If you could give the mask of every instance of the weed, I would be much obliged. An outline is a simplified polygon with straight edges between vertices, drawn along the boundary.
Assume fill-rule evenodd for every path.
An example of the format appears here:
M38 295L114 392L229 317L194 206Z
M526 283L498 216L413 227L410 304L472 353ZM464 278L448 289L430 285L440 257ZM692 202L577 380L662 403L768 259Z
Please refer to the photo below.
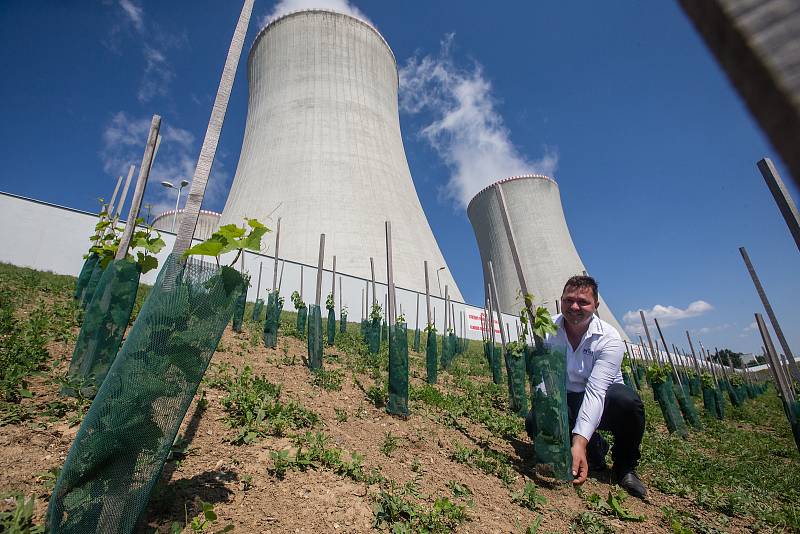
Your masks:
M412 461L412 463L410 467L411 471L415 473L420 473L422 468L418 457L414 457Z
M446 483L446 486L450 489L452 493L455 498L467 497L472 495L473 493L469 488L469 487L454 480L451 480Z
M280 401L280 387L271 383L262 377L254 376L251 368L247 365L237 377L224 380L219 384L228 392L221 402L227 414L225 420L230 427L237 430L237 435L230 441L235 444L248 444L261 437L272 435L280 436L285 435L286 431L314 427L319 421L319 415L292 401L285 403Z
M399 445L399 441L397 437L391 434L391 432L386 432L383 442L379 450L386 456L390 456L397 449Z
M522 491L512 493L511 498L512 502L530 510L534 511L538 510L541 506L547 503L546 497L538 493L536 485L533 482L527 481Z
M574 533L597 534L612 534L615 532L613 528L606 523L601 517L590 511L585 511L575 516L572 521L569 532Z
M455 449L449 458L459 463L475 467L487 474L495 476L507 485L509 485L515 481L516 477L510 465L508 457L490 449L470 449L458 443L454 443Z
M204 501L200 499L201 512L198 516L194 517L188 525L193 532L205 532L216 524L218 518L212 504ZM215 530L213 534L218 534L232 531L234 527L232 524L228 524L220 530Z
M44 533L44 527L40 525L33 525L34 496L26 497L21 495L17 495L13 508L9 511L0 512L0 532L34 534Z
M403 533L420 532L442 534L451 532L468 519L464 505L455 504L446 497L436 498L432 507L428 508L411 500L407 490L390 482L387 488L381 489L375 497L374 514L375 512L374 527L379 528L386 526L394 533Z
M342 389L343 375L341 371L334 369L329 370L323 369L312 370L311 379L311 385L330 391L338 391Z
M622 505L627 495L625 492L617 488L616 492L609 491L607 499L603 500L598 494L594 493L586 497L586 501L594 511L625 521L630 521L639 522L644 521L647 517L634 514L628 510Z
M346 409L339 408L335 407L334 410L335 417L337 421L338 422L343 423L348 421L348 414L346 410Z

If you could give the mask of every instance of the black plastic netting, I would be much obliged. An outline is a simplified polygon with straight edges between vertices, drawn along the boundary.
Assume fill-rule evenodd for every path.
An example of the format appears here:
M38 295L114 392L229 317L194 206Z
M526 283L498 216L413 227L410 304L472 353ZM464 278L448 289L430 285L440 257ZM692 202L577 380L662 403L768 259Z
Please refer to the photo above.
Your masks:
M687 396L686 392L680 385L674 385L674 393L680 409L685 421L695 429L701 429L702 425L700 419L693 402L690 396Z
M92 299L97 286L104 270L98 261L94 266L91 275L88 280L79 305L85 310Z
M437 340L435 331L431 330L427 331L426 348L426 358L427 384L433 384L437 383L438 375L438 367Z
M98 258L97 254L90 253L83 265L76 281L76 285L74 294L74 298L78 300L82 300L82 294L90 278L95 265L97 264Z
M542 346L537 349L530 347L525 350L528 360L529 378L532 389L531 399L534 422L534 451L538 472L543 475L565 481L572 480L571 470L572 466L571 441L568 413L566 386L566 356L564 350Z
M297 317L296 326L297 330L301 336L305 336L306 332L307 319L308 315L308 307L304 306L297 310Z
M345 333L347 329L347 318L348 316L346 312L340 312L339 332L341 333Z
M375 354L379 353L381 344L381 324L380 319L373 319L371 322L367 323L365 335L369 353L371 354Z
M674 395L670 379L665 379L659 380L651 375L651 387L653 388L654 396L660 407L667 428L670 433L675 433L683 438L689 436L686 424L674 399Z
M232 328L235 332L240 333L243 331L243 323L245 311L247 292L243 292L237 299L234 310L232 321ZM245 285L249 283L249 278L244 274Z
M419 329L420 328L416 328L414 332L413 348L413 352L419 353L420 351L421 337L421 333Z
M147 505L150 494L157 481L181 423L233 311L236 299L245 287L238 271L228 267L219 267L192 259L187 262L174 254L169 257L88 412L84 418L57 481L50 500L47 519L48 531L58 533L112 532L123 533L132 531L138 518Z
M702 387L702 393L704 409L707 415L714 417L719 418L716 403L715 389L708 387Z
M335 342L336 326L335 314L333 309L328 309L326 330L327 338L327 344L330 346L334 345Z
M396 324L390 330L388 381L388 398L386 409L388 414L407 417L409 413L408 408L408 336L406 324Z
M93 298L86 309L82 326L76 342L68 372L68 379L72 384L63 388L62 393L70 395L77 394L71 387L80 387L82 395L90 398L94 396L105 378L118 352L134 306L140 277L140 269L138 264L126 259L112 261L105 270L98 284Z
M257 298L254 305L252 314L251 319L255 322L261 321L261 314L263 310L264 302L262 299Z
M263 334L265 346L269 348L277 348L278 329L280 322L280 317L282 309L282 304L277 291L274 291L269 294L266 309L266 318L264 324Z
M509 401L509 406L511 411L524 418L528 412L528 406L526 390L525 345L517 342L507 344L505 357L508 377Z
M322 324L320 306L316 305L310 305L309 307L307 345L308 349L308 364L311 369L321 369L323 364L323 339Z

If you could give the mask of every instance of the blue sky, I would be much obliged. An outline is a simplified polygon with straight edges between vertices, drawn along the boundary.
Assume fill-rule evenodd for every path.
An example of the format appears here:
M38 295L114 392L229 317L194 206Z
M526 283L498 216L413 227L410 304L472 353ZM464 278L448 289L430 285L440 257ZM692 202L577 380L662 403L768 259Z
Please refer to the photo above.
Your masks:
M403 76L401 124L409 163L423 207L450 267L468 302L482 299L480 258L463 204L472 191L520 166L554 173L576 247L619 321L639 308L657 311L669 342L684 344L686 328L708 345L756 352L762 342L750 323L761 307L736 249L746 246L796 353L800 351L800 313L792 300L799 288L800 256L754 164L762 156L772 156L788 184L788 173L675 2L606 2L602 3L512 2L489 8L487 2L354 2L349 5L373 22L392 47ZM0 12L0 67L6 75L0 87L0 190L88 210L96 209L96 196L107 196L129 160L139 161L150 115L160 113L164 120L164 138L153 180L190 178L241 3L227 0L157 2L141 0L45 1L7 0ZM240 66L204 208L221 210L236 167L246 117L247 93L245 69ZM244 54L265 17L276 9L275 3L257 0ZM145 200L160 209L172 203L166 190L151 185ZM442 118L471 113L462 126L449 130ZM493 150L481 151L474 143L489 134ZM447 81L431 76L431 65L446 69ZM319 6L345 6L345 0L320 0ZM285 0L281 8L309 4L301 0Z

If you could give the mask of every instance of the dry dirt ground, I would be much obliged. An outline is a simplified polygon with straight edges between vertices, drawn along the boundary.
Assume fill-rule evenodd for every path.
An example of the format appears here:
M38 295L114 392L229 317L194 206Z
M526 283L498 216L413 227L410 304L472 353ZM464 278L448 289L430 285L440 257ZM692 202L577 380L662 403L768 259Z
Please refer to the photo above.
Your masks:
M224 364L240 369L249 364L257 374L282 387L282 400L292 400L321 416L316 429L330 438L330 445L362 455L365 468L377 468L386 479L413 489L415 502L431 507L436 497L445 497L466 508L466 519L455 529L459 532L522 532L539 522L538 530L531 528L529 532L569 532L577 514L590 510L585 497L593 492L605 497L612 488L605 477L589 479L580 495L568 484L549 485L539 481L538 492L547 499L535 512L512 502L511 495L535 477L531 463L532 447L523 432L513 439L502 439L465 419L458 425L444 425L442 413L417 400L410 403L410 417L405 420L387 415L384 408L376 408L354 381L370 384L368 375L356 373L342 363L343 355L335 348L325 347L325 368L342 370L343 380L341 390L328 390L312 385L310 370L302 363L306 350L305 342L282 334L277 349L265 349L253 324L247 322L245 332L237 334L228 328L206 376L214 376ZM376 494L386 485L357 483L327 469L289 470L282 480L271 474L273 452L294 449L290 437L265 437L243 446L229 442L235 432L226 423L221 399L225 393L202 383L181 427L185 455L167 463L161 480L138 530L143 532L179 530L191 531L190 521L200 513L202 500L211 504L219 519L207 529L214 532L232 524L235 532L368 532L374 530ZM66 420L76 407L71 404L62 418L49 416L47 407L62 401L52 377L65 371L72 348L70 341L50 343L50 355L59 362L53 372L35 378L30 387L34 397L22 400L42 413L32 420L0 427L0 493L17 492L36 496L34 520L42 525L56 470L61 466L79 426ZM638 524L602 515L602 521L616 532L673 532L662 511L664 505L685 511L713 526L718 518L686 499L657 492L651 485L649 500L625 499L624 506L633 513L647 518ZM513 481L507 485L495 476L450 459L458 445L473 448L483 445L510 458ZM411 353L411 385L422 386L423 355ZM718 531L747 532L747 521L728 517ZM437 389L447 391L455 389L453 377L442 371ZM469 489L472 495L453 496L453 481ZM397 441L394 450L385 446L388 434ZM486 377L469 377L475 382L486 381ZM197 404L201 394L208 403Z

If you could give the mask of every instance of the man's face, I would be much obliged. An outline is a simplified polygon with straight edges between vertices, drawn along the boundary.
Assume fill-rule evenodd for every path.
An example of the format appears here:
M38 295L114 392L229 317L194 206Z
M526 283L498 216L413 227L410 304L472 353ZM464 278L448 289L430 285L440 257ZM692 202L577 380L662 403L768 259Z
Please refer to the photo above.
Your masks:
M591 287L567 287L561 297L561 309L565 320L572 326L580 327L588 325L597 309L598 304L594 297Z

